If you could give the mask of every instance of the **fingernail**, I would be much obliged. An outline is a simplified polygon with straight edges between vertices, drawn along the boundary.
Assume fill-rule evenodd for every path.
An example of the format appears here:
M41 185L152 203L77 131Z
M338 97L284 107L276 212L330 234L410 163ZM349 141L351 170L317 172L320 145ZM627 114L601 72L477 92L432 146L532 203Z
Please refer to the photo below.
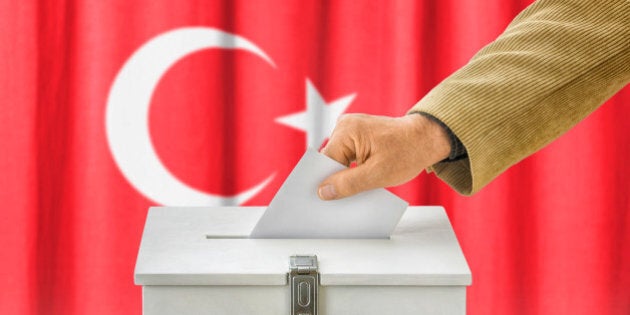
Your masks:
M333 185L328 184L318 189L318 194L320 198L324 200L329 200L334 199L338 196L337 195L336 191Z

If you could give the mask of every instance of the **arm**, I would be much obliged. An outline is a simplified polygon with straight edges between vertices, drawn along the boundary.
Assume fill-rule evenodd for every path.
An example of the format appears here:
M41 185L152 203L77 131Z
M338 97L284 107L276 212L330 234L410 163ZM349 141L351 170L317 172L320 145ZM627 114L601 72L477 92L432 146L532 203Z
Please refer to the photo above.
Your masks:
M477 53L469 63L439 84L411 109L409 113L426 113L438 119L456 135L466 148L468 157L454 162L439 162L449 155L450 146L445 150L442 144L449 143L446 132L415 133L411 130L432 130L437 124L426 119L416 119L405 127L392 130L403 140L398 145L415 146L419 153L442 148L439 154L424 154L430 157L420 160L402 155L411 154L408 149L388 147L396 154L386 154L381 145L361 141L388 142L381 139L364 139L355 135L384 127L378 122L357 124L340 122L323 152L344 164L356 159L358 167L332 175L320 185L320 198L329 199L324 192L333 189L334 198L340 198L368 189L399 184L416 176L420 169L427 167L460 193L469 195L476 192L509 167L546 145L576 124L623 87L630 79L630 1L624 0L591 1L539 0L516 17L501 36ZM387 168L400 163L402 171L392 171ZM372 176L379 167L386 170ZM416 163L413 168L408 163Z
M424 112L432 115L449 127L467 149L468 158L457 162L439 163L432 166L437 175L462 194L473 194L509 167L535 152L567 131L627 84L630 79L630 1L619 0L593 1L539 0L519 14L500 37L477 53L468 64L443 81L412 108L410 112Z

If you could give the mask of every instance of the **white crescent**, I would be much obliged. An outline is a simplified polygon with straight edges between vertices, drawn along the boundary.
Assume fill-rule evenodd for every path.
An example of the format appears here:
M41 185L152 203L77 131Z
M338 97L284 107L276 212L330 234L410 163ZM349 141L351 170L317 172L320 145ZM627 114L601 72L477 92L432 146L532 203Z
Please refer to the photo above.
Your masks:
M186 185L170 173L160 161L150 139L148 120L150 101L156 85L167 70L180 59L194 52L208 48L239 49L250 52L258 56L275 68L273 61L257 46L245 38L212 28L198 27L186 27L177 29L160 34L141 46L125 63L114 80L110 90L106 108L106 116L105 121L107 140L115 162L127 180L142 194L155 202L165 205L192 206L214 206L237 205L249 200L264 188L274 177L275 173L251 188L232 196L225 196L210 194Z

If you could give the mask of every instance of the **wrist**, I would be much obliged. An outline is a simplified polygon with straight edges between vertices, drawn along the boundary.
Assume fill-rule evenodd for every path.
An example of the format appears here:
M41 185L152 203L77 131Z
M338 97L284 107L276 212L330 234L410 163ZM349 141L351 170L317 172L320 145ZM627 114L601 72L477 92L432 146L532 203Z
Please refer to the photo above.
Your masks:
M431 165L449 158L452 150L451 143L447 128L438 123L437 121L424 115L408 115L409 119L411 119L416 129L415 133L421 136L421 140L427 142L424 149L429 155Z

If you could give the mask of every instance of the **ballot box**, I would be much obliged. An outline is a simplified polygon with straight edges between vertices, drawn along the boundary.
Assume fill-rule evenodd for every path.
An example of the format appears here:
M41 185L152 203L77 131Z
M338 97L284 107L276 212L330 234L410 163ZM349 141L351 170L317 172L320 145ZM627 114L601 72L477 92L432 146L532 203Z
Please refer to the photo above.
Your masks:
M248 235L264 211L263 207L218 207L204 208L182 207L154 207L149 210L135 268L135 284L142 286L143 314L184 314L333 315L465 314L466 308L466 289L471 283L471 273L443 207L409 207L389 239L249 239Z

